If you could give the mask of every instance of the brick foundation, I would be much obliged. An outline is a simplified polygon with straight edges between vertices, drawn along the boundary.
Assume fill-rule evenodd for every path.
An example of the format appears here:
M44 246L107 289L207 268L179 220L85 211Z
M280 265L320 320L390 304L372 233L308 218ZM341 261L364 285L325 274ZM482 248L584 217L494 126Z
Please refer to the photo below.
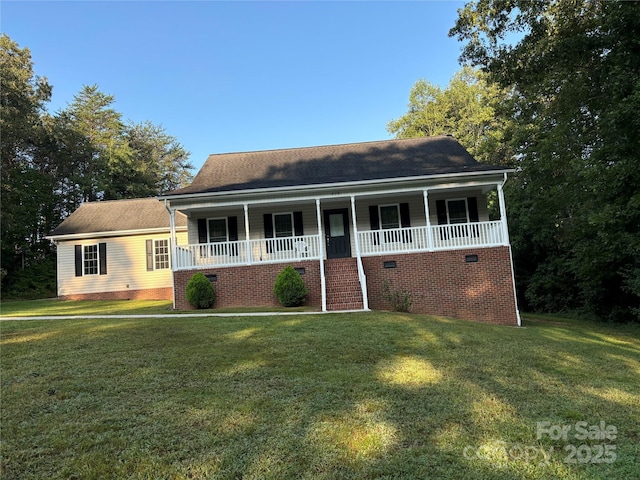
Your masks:
M413 302L411 312L473 320L494 324L517 325L517 316L509 247L497 247L462 250L391 255L376 257L363 257L363 264L367 280L369 307L376 310L387 310L391 307L385 299L382 283L387 280L392 290L406 290L411 293ZM384 262L396 261L396 268L384 268ZM477 255L477 262L467 262L467 255Z
M207 275L216 275L216 279L213 283L216 294L215 308L242 307L267 307L280 305L273 292L276 278L287 264L278 264L268 264L182 271L174 272L175 296L175 309L183 310L194 309L186 300L186 285L193 274L201 272ZM306 272L302 276L308 291L307 299L304 305L322 307L320 271L319 261L304 261L291 263L294 268L304 268Z
M517 309L513 285L511 261L509 247L485 248L366 257L362 259L367 281L369 307L373 310L389 310L390 306L384 295L383 284L386 279L392 289L406 290L411 293L413 303L410 312L428 314L505 325L517 325ZM182 310L193 309L186 300L186 284L194 273L201 272L207 275L215 274L216 301L213 308L240 307L267 307L280 305L272 292L276 277L286 264L266 264L262 265L243 266L174 272L174 283L176 287L176 308ZM309 292L305 305L321 308L322 303L319 261L292 262L294 268L305 267L304 281ZM395 262L396 268L384 268L384 262ZM477 261L467 262L467 256L477 256ZM327 277L327 286L331 286L331 280Z
M171 287L164 287L162 288L131 290L126 290L110 292L103 292L80 294L62 295L58 297L62 300L173 300L173 292Z

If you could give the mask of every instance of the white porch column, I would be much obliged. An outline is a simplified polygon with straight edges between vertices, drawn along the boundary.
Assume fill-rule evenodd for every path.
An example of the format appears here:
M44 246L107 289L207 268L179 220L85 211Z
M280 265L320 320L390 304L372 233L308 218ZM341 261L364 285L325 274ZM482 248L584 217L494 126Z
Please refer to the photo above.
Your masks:
M244 212L245 238L245 242L247 255L247 262L250 266L252 263L252 257L250 237L249 221L248 212L248 204L244 202L243 206Z
M169 208L167 200L165 198L165 208L169 211L170 227L171 260L171 282L172 292L173 308L176 309L176 295L174 273L178 267L177 262L177 241L175 221L175 208Z
M497 189L499 201L499 205L501 220L503 231L503 241L504 245L509 245L510 242L509 237L507 220L505 200L504 196L503 187L503 183L497 183ZM506 180L506 173L505 175L505 182Z
M351 208L353 229L355 240L356 256L359 276L359 280L361 284L361 288L363 299L363 306L364 310L369 310L368 301L368 292L366 283L366 279L362 262L357 225L355 202L355 195L350 195L351 203Z
M428 190L424 188L423 195L424 205L426 218L427 236L427 251L434 251L433 244L433 237L431 228L430 217L429 203L428 196Z
M322 232L322 226L320 204L320 199L316 198L315 203L316 201L317 226L318 232L319 252L321 285L322 307L322 311L325 312L327 311L326 284L325 274L324 267L324 244Z

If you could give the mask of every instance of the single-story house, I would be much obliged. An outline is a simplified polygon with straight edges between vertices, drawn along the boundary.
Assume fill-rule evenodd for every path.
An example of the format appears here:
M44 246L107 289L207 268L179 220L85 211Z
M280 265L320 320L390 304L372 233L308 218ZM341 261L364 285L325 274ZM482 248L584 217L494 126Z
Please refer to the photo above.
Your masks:
M214 283L217 307L277 305L273 290L276 275L288 264L297 268L308 289L307 303L324 311L389 309L384 288L411 293L412 311L508 325L520 325L517 306L503 189L510 169L478 163L452 136L438 136L325 146L210 155L190 186L167 193L159 198L170 213L174 306L179 309L191 308L186 299L186 284L193 274L201 271ZM73 277L73 258L81 253L71 240L61 263L71 265L61 278ZM180 215L186 216L187 240L178 237ZM97 260L92 271L99 275L100 243L91 237ZM144 257L143 246L136 255Z
M187 244L187 217L179 212L170 215L164 204L155 198L92 202L84 203L58 226L47 238L57 245L57 295L63 299L173 299L173 273L171 267L171 239L182 244Z

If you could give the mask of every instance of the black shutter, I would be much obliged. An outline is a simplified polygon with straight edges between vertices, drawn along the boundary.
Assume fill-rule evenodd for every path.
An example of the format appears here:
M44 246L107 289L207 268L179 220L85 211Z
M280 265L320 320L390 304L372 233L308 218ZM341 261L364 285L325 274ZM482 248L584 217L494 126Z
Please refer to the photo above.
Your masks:
M409 203L401 203L399 207L400 211L400 220L402 228L411 228L410 220ZM410 243L412 240L411 232L403 232L403 243Z
M436 200L436 208L438 221L438 225L447 225L448 221L446 206L446 200ZM441 240L448 239L448 232L444 229L440 229L440 236Z
M105 243L99 243L99 274L102 275L106 275L107 273L107 244Z
M475 223L479 222L479 217L477 201L476 197L468 197L467 200L469 220ZM471 226L471 232L472 236L477 237L479 236L479 226Z
M232 216L227 218L228 231L229 237L229 241L238 241L238 225L237 216ZM238 256L238 248L237 244L231 245L231 250L230 254L234 256Z
M479 217L477 201L476 197L468 197L467 200L469 218L470 222L479 222Z
M229 241L237 241L238 239L238 223L237 218L236 216L232 216L227 218L228 225L229 237Z
M302 236L304 235L303 226L303 216L301 211L296 211L298 212L293 212L294 234L294 236Z
M208 243L207 226L207 220L205 219L198 219L198 243Z
M273 220L272 214L264 214L263 216L264 224L264 228L265 238L269 239L274 237L274 233ZM272 242L267 242L267 253L272 253Z
M446 204L445 200L437 200L436 203L437 216L438 220L438 225L444 225L448 223L448 220L446 208Z
M79 277L83 275L83 249L82 245L75 245L75 276Z
M147 271L153 271L154 269L154 259L153 240L146 240L146 267Z
M379 214L377 205L370 205L369 208L370 226L372 231L379 230L380 228ZM374 245L378 245L380 242L378 233L374 233Z

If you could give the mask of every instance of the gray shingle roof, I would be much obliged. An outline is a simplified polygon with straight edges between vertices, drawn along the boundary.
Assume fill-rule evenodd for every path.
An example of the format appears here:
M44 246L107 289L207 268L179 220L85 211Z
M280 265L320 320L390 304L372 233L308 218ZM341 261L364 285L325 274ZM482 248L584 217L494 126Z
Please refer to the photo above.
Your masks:
M55 236L103 232L169 228L170 224L169 214L163 203L156 198L146 198L142 199L135 199L108 201L92 202L84 203L58 226L49 236ZM186 216L180 213L176 213L176 226L187 226Z
M504 171L505 167L493 166L479 163L451 136L436 136L418 138L276 150L210 155L190 186L166 194L173 195L244 190L350 182L470 172L493 171Z

